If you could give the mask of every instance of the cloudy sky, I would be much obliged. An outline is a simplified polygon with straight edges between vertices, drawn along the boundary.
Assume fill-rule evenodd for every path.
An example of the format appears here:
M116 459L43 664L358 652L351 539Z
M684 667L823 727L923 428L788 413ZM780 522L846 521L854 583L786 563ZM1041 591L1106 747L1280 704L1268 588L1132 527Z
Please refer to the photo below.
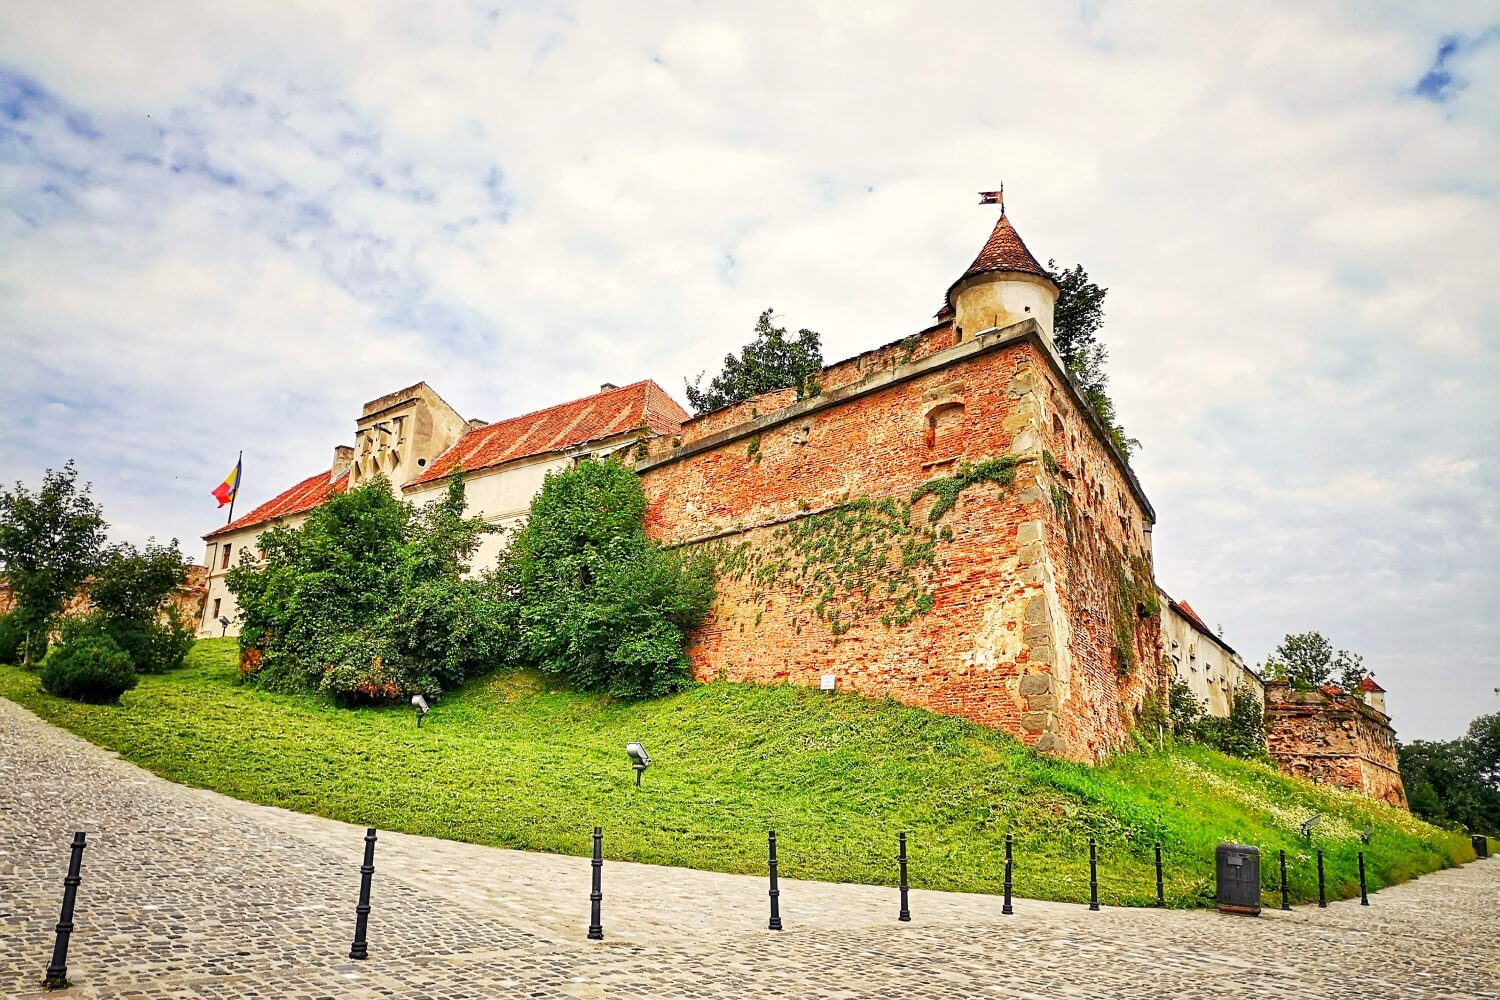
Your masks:
M1316 628L1375 667L1403 739L1455 736L1474 714L1499 709L1500 661L1500 22L1492 3L1350 4L656 3L65 3L8 0L0 13L0 479L36 481L43 469L76 457L121 538L196 537L222 521L207 493L245 449L244 502L256 503L326 464L367 398L426 379L465 415L494 419L648 376L672 391L745 340L762 307L821 332L833 360L923 327L994 222L973 193L1005 183L1010 214L1038 257L1081 263L1110 290L1105 331L1120 416L1142 445L1136 468L1157 509L1157 576L1255 663L1287 632Z

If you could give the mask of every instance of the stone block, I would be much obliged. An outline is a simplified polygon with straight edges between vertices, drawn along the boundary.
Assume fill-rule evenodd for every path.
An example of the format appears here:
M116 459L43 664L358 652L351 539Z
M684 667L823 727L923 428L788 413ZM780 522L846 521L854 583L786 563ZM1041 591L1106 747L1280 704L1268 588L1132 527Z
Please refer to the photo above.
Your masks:
M1019 683L1019 693L1023 696L1030 697L1050 693L1053 689L1053 677L1046 673L1035 673L1022 676Z
M1029 711L1021 716L1020 723L1023 731L1030 733L1049 731L1055 728L1056 717L1051 711Z

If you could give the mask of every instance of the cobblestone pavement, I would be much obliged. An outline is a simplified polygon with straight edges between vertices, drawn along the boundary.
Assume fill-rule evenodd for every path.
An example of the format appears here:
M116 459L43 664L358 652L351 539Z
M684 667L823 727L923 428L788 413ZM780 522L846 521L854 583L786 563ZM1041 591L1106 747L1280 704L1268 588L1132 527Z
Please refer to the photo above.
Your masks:
M71 996L135 998L795 997L1213 997L1500 997L1500 859L1439 873L1377 894L1368 908L1347 902L1248 919L1207 913L1104 908L1017 900L1015 916L1003 916L996 897L914 891L911 923L898 923L893 889L788 881L781 886L785 931L767 931L765 884L761 878L606 862L603 942L587 942L589 860L510 851L382 832L378 843L368 962L348 960L364 831L349 825L246 803L166 782L0 699L0 997L35 996L50 953L72 830L89 834L70 957Z

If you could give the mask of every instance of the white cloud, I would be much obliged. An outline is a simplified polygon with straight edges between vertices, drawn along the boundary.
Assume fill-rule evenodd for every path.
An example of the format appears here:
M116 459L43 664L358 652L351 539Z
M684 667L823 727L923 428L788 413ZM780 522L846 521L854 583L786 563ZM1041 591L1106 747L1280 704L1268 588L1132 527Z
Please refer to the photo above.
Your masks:
M34 479L42 467L77 456L123 533L196 536L216 519L205 494L245 446L248 496L264 496L321 465L365 399L424 377L464 412L493 419L629 378L653 376L671 391L744 340L761 307L822 332L830 358L902 337L926 323L989 229L971 194L1005 180L1013 217L1039 257L1081 262L1110 290L1107 330L1117 402L1128 429L1145 442L1138 471L1162 518L1156 534L1159 577L1256 659L1285 631L1319 627L1378 669L1405 736L1452 735L1500 679L1490 622L1500 601L1500 422L1492 388L1500 374L1500 261L1495 257L1498 33L1485 3L1370 10L1366 5L1089 6L846 4L445 4L153 4L149 10L13 2L0 16L0 270L0 365L9 376L0 477Z

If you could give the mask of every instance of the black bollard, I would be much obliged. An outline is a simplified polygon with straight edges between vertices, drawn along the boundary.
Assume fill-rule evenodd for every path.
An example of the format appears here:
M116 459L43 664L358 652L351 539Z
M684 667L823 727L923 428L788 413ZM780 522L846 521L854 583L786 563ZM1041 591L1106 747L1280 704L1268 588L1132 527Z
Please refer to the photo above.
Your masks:
M1318 905L1321 909L1327 907L1325 884L1324 863L1323 850L1317 849L1317 867L1319 900Z
M67 958L77 889L81 881L81 862L86 840L85 833L76 831L71 847L71 855L67 874L64 881L64 892L59 921L56 927L56 937L52 959L46 971L43 987L50 990L66 988L68 984L67 977Z
M769 884L770 916L768 924L769 929L778 931L782 929L782 923L779 911L779 892L777 880L777 871L778 863L777 858L776 835L772 829L768 836L769 858Z
M376 828L367 828L363 863L361 869L361 883L359 901L356 910L356 930L349 957L356 960L366 960L368 956L366 937L370 910L371 885L374 868L373 862L376 839Z
M1279 854L1281 910L1288 911L1292 909L1289 903L1288 887L1286 867L1286 859L1284 850L1278 850L1278 856Z
M1013 915L1012 898L1012 853L1013 839L1011 834L1007 832L1005 839L1004 893L1004 900L1002 910L1003 915Z
M1361 900L1361 906L1370 906L1367 893L1365 865L1363 853L1361 850L1358 854L1358 866Z
M898 920L904 922L909 922L911 918L909 908L909 890L907 872L907 836L904 832L899 834L899 852L898 856L899 870L900 905Z
M1165 908L1163 876L1161 844L1155 843L1155 865L1157 908Z
M1089 863L1090 897L1089 909L1096 912L1100 909L1098 900L1097 865L1096 846L1095 839L1091 837L1089 841Z
M603 861L602 854L602 828L596 825L593 830L592 881L590 898L591 902L591 919L587 934L588 940L603 940L603 933L601 919L602 887L601 881Z

